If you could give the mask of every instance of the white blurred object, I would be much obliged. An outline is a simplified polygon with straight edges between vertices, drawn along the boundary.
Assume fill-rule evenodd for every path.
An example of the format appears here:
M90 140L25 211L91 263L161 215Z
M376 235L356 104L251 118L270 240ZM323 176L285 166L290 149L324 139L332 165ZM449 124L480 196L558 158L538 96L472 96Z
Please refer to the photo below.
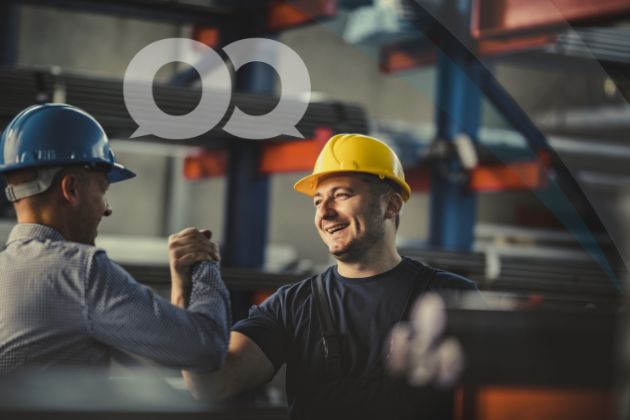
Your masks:
M407 367L407 363L409 358L409 347L408 343L411 337L411 329L409 324L405 322L398 322L392 329L389 340L390 346L388 357L388 367L391 372L396 375L404 373Z
M492 246L488 246L485 251L485 263L486 261L485 269L485 276L487 280L492 282L496 281L499 277L501 273L501 261L499 253L496 247Z
M361 7L354 10L349 14L343 36L344 41L352 44L367 43L393 42L398 38L403 38L409 36L406 32L409 27L404 15L404 9L401 4L400 0L375 0L373 5Z
M437 351L437 373L435 381L436 386L440 388L449 388L454 386L460 378L464 368L464 355L462 347L458 340L451 337L445 339L440 345Z
M441 297L433 293L428 293L421 296L416 303L411 313L411 321L416 335L414 339L418 342L429 347L434 343L443 332L446 326L446 310L444 302Z
M465 133L460 133L462 134L457 135L453 140L459 159L462 165L465 169L470 170L474 169L478 164L478 158L475 145L471 138Z
M446 307L442 298L436 294L430 293L420 297L415 305L411 315L411 323L401 322L396 324L391 331L389 339L390 350L387 360L387 366L391 373L405 375L411 385L422 386L432 384L440 388L448 388L454 386L460 378L464 368L464 355L461 345L454 337L442 337L447 324Z

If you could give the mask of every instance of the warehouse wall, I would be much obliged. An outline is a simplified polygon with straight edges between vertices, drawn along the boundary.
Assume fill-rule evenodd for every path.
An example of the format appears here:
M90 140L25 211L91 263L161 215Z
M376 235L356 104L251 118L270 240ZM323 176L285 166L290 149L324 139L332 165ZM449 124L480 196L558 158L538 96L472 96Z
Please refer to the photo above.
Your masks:
M66 71L105 77L122 78L128 63L135 53L148 44L162 38L183 36L189 28L181 28L171 25L45 8L21 7L20 12L20 26L18 60L19 65L57 65ZM310 27L290 32L282 36L281 40L296 50L306 63L310 72L313 91L322 92L328 97L364 105L370 118L432 121L432 71L424 73L426 91L418 91L403 80L383 76L370 56L343 43L336 34L324 27ZM114 210L113 216L103 221L100 233L134 235L163 235L167 207L168 157L147 149L147 153L138 153L137 147L131 152L118 143L118 158L138 172L138 179L112 186L108 195ZM328 261L328 256L312 224L313 209L310 199L293 192L292 185L302 174L289 174L271 177L271 219L269 225L269 240L275 243L289 243L295 245L300 255L319 264ZM215 238L222 240L223 231L225 182L221 178L191 182L186 193L190 198L189 207L180 219L191 225L208 226L215 231ZM426 198L412 200L406 209L401 228L403 235L414 237L424 236L426 231ZM168 79L168 72L162 72L157 79Z
M68 71L107 77L119 78L123 75L129 61L141 48L154 41L165 38L181 36L181 27L172 25L133 19L122 19L107 15L100 15L43 7L20 6L19 13L18 65L40 65L45 66L56 65Z
M321 25L296 29L282 34L279 39L297 51L309 68L313 91L322 93L325 97L361 104L372 121L399 120L417 123L432 123L434 116L434 97L435 75L432 69L392 76L380 73L374 54L369 51L346 44L339 37L338 28ZM155 40L186 35L190 29L163 24L42 8L21 7L18 61L20 65L57 65L68 71L117 78L122 78L128 62L138 50ZM151 146L147 146L146 152L128 151L121 145L120 160L138 172L138 179L112 187L109 194L115 214L101 225L101 233L137 235L164 235L166 226L176 227L172 222L169 226L167 211L171 198L168 191L170 157L151 151ZM329 258L312 225L313 208L310 200L292 191L292 185L303 173L273 176L271 182L272 196L268 239L273 243L289 243L296 247L300 255L322 265ZM177 218L179 224L208 226L214 230L216 239L221 240L223 232L225 182L221 179L190 182L183 196L188 198L188 206L178 206L186 213ZM519 208L535 207L537 203L531 194L512 193L480 195L478 221L510 224L514 222ZM415 194L404 210L400 232L402 239L425 239L428 231L428 198L426 194ZM516 88L516 93L527 106L535 106L534 87L546 86L545 81L522 83L525 77L522 73L514 74L507 68L499 71L500 79L528 88ZM486 113L486 124L502 127L502 120L491 113ZM161 72L157 79L166 80L175 69L171 68Z
M18 65L31 66L57 66L68 72L120 79L132 57L142 48L153 41L168 37L180 36L181 29L175 26L128 19L121 19L104 15L98 15L45 8L22 6L20 10L19 23ZM106 233L136 235L160 235L164 212L164 189L167 158L153 154L119 153L120 160L131 167L139 174L138 178L122 184L113 185L108 196L114 209L114 215L102 223L100 231ZM159 75L163 78L169 76L164 71Z

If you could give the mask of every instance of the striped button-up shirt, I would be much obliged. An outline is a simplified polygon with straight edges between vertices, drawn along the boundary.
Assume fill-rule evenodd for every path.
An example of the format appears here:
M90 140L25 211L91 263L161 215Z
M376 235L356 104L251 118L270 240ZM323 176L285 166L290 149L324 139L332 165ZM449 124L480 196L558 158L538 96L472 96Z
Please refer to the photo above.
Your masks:
M83 366L108 367L113 349L127 351L173 367L199 369L219 368L226 356L230 321L229 294L222 281L217 265L211 261L195 265L192 273L193 285L188 309L178 308L136 281L120 266L108 259L105 251L96 247L67 241L55 229L37 224L18 224L12 230L5 249L0 254L0 375L24 366L39 368L76 367Z

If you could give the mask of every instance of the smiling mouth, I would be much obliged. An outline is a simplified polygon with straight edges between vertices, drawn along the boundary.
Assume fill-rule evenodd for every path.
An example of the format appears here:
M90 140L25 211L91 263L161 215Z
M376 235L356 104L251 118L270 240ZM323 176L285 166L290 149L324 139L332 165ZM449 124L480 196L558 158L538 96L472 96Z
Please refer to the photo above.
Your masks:
M347 224L339 224L325 228L324 230L329 234L333 234L347 227L349 224L345 223Z

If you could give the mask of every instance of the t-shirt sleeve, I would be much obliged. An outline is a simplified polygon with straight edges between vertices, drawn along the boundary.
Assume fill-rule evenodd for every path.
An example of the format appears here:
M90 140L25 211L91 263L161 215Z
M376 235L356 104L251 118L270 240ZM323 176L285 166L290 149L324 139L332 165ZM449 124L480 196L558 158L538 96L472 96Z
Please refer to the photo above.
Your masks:
M279 289L272 295L259 305L255 305L250 308L248 317L236 323L232 329L237 332L244 334L258 345L273 365L276 371L286 362L288 344L290 339L289 330L286 317L287 305L287 285Z
M435 276L431 284L431 288L435 291L441 290L460 291L464 292L469 291L479 291L476 283L469 279L454 273L442 270L436 270Z

